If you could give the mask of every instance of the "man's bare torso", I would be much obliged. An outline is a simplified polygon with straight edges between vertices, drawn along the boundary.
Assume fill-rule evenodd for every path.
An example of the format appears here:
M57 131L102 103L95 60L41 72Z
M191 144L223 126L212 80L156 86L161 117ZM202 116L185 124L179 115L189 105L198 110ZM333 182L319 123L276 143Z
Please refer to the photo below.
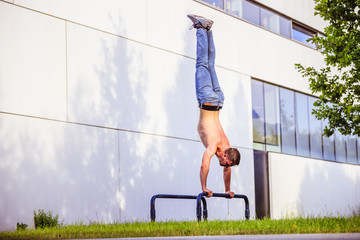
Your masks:
M200 138L202 142L206 149L209 145L216 145L217 149L216 154L222 154L226 149L230 147L229 142L224 132L219 120L219 111L209 111L201 109L200 110L200 116L198 126L198 131Z

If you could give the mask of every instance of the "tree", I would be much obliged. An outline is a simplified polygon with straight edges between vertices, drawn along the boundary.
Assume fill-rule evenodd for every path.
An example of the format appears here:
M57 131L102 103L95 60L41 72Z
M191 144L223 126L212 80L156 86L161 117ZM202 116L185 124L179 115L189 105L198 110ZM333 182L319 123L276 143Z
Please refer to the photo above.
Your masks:
M324 30L325 36L316 36L308 40L318 45L318 49L324 56L326 67L317 70L312 67L304 67L300 64L294 64L302 76L308 78L310 87L313 93L319 94L319 99L314 104L315 108L312 112L318 120L322 119L327 120L328 124L324 130L324 135L330 136L337 130L344 135L360 135L360 51L360 0L314 0L316 4L315 11L315 15L320 15L329 24Z

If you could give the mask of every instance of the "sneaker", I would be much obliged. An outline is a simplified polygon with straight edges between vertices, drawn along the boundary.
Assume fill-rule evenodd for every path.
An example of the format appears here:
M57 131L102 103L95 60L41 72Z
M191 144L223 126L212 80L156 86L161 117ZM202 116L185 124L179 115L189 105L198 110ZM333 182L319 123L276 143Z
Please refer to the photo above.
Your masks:
M195 28L203 28L209 31L211 28L213 24L213 21L204 17L191 14L188 14L187 16L193 23L193 24L190 28L190 29Z

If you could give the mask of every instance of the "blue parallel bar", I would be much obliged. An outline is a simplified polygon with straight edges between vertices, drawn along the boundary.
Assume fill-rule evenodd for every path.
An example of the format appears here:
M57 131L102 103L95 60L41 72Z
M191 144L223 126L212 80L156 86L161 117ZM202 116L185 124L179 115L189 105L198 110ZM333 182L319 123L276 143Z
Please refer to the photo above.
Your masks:
M198 222L199 221L201 221L202 212L201 203L202 201L203 205L203 217L204 221L206 221L208 217L207 204L205 197L209 194L205 192L202 192L196 196L194 195L186 195L164 194L157 194L153 196L152 197L150 203L150 213L151 221L154 222L156 218L155 201L157 198L178 199L196 199L197 201L196 214ZM250 217L249 203L248 199L246 195L236 194L235 194L233 198L239 198L244 199L245 205L245 217L248 221ZM221 197L230 199L230 195L226 193L213 193L213 197Z
M250 217L249 201L246 195L236 194L235 194L233 198L239 198L244 199L245 205L245 217L248 221ZM202 192L204 193L200 193L197 198L197 212L201 212L201 208L200 199L209 194L206 192ZM213 196L211 197L221 197L231 199L230 196L230 194L224 193L213 193ZM207 215L206 218L204 216L204 220L207 220ZM198 221L201 221L201 217L200 220L198 217Z
M152 197L150 203L150 213L151 221L154 222L156 218L155 201L158 198L175 199L198 199L199 205L200 203L200 212L197 211L197 218L200 222L201 220L201 205L200 201L202 201L204 210L203 211L204 219L207 218L207 204L205 198L203 197L198 198L198 196L192 195L184 195L164 194L157 194L153 196Z

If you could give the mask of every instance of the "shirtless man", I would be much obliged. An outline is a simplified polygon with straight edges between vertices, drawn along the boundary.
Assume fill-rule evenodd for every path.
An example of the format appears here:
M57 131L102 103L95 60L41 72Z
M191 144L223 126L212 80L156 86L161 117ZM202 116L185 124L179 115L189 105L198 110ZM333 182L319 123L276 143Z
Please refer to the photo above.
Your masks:
M203 192L208 192L208 197L212 197L212 191L207 188L207 178L211 159L215 154L219 161L220 165L224 167L223 172L223 176L225 188L225 192L230 194L230 198L234 196L234 193L230 191L231 173L231 166L238 165L240 161L240 152L235 148L231 148L227 137L224 132L219 120L219 112L223 105L224 99L224 95L220 87L215 70L215 48L211 28L213 21L200 16L189 14L188 16L193 23L192 27L197 28L197 49L196 72L195 76L196 94L200 110L200 117L197 129L201 140L206 149L202 158L202 163L200 171L200 179Z

